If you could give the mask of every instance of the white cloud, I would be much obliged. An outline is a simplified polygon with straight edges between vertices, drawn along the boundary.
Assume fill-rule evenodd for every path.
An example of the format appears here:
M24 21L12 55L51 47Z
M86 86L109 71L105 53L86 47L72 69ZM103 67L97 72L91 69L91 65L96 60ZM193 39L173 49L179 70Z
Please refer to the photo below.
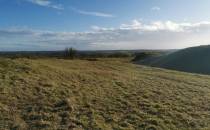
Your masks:
M112 28L108 28L96 26L94 25L95 26L91 26L91 30L92 29L95 31L114 31L116 29Z
M133 20L131 24L121 24L120 28L123 29L138 29L142 28L142 23L141 22L137 20Z
M0 47L3 48L14 46L14 48L20 47L18 48L25 50L29 49L33 47L34 50L53 50L62 49L66 47L71 46L75 47L78 49L115 49L161 49L182 48L186 47L199 45L204 44L210 44L210 36L209 38L210 30L210 22L207 21L195 23L180 23L169 21L164 22L160 21L156 22L152 22L148 24L143 23L137 20L133 20L130 24L123 24L118 28L107 28L95 26L92 26L93 31L87 32L61 32L43 31L28 29L27 28L21 29L0 29Z
M122 24L120 27L120 29L133 30L149 31L162 31L179 32L187 32L191 30L192 31L200 30L202 28L203 31L206 27L206 29L210 29L207 27L210 27L210 22L206 21L204 21L196 23L188 23L186 22L182 23L178 23L170 21L164 21L166 22L160 21L156 21L152 22L149 24L144 24L137 20L133 20L130 24Z
M155 6L150 9L153 11L160 11L161 10L160 7L156 6Z
M100 17L105 17L109 18L116 17L114 15L102 12L88 11L77 9L75 8L71 8L73 11L80 14L93 16Z
M59 10L63 10L64 9L61 4L54 4L49 0L25 0L27 1L37 5L51 8Z

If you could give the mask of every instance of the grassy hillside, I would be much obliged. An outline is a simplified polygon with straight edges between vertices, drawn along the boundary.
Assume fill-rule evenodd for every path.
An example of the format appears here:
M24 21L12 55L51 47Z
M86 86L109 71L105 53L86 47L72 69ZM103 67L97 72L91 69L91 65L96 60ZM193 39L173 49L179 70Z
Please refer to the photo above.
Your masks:
M38 130L36 129L51 130L55 129L64 130L70 129L79 130L169 130L189 130L193 129L198 130L210 129L210 76L196 75L141 66L131 64L128 59L99 59L98 61L76 60L46 59L38 59L34 60L24 59L7 59L1 58L0 63L0 129L23 130Z
M195 73L210 74L210 45L208 46L203 46L195 47L184 49L160 58L158 59L153 60L152 65L151 62L147 62L146 64L151 64L149 65L153 66L170 69L182 71Z

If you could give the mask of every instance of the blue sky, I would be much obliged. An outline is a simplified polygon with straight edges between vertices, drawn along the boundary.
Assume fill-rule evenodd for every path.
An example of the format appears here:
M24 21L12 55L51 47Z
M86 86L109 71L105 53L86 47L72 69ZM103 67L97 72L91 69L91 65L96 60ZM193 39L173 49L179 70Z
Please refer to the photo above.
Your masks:
M0 50L4 51L7 50L58 50L72 46L79 49L86 50L121 49L165 49L182 48L191 46L207 44L210 43L208 36L210 28L210 16L208 12L210 11L210 0L9 0L0 0Z

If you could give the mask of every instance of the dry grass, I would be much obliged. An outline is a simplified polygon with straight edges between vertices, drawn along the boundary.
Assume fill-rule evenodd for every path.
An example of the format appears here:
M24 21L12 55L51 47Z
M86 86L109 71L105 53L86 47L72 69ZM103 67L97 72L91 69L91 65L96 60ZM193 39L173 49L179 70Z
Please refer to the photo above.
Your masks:
M55 129L64 130L70 129L79 130L87 129L92 130L164 130L172 129L173 130L210 129L210 76L196 75L141 66L131 64L128 59L101 59L93 61L77 60L41 59L31 60L27 59L0 59L0 129L25 130L47 129L51 130Z

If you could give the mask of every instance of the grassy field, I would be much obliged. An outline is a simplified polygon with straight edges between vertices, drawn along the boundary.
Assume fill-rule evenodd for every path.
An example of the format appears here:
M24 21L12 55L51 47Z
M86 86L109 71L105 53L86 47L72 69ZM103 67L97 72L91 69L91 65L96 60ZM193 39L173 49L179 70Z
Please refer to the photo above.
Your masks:
M79 60L44 59L10 59L0 58L0 129L5 130L9 129L14 130L42 130L66 130L70 129L77 130L169 130L206 130L210 129L210 76L198 75L141 66L130 63L129 59L99 59L95 61Z

